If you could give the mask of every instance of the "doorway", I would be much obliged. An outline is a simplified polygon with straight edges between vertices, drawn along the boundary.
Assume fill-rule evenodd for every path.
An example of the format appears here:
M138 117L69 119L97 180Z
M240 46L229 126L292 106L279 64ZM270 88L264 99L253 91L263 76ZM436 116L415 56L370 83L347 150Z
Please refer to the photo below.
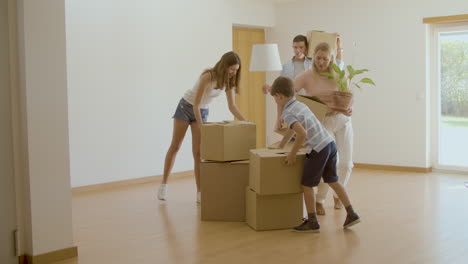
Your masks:
M468 23L442 24L434 27L433 37L432 41L433 45L433 72L434 76L433 81L433 107L432 119L434 124L432 130L434 135L433 139L434 153L433 157L434 163L434 167L438 169L463 172L468 172L468 160L466 157L466 151L468 147L468 39Z
M265 82L265 72L250 72L249 69L252 47L255 44L265 44L265 33L263 29L256 29L233 27L233 51L239 55L242 63L240 91L236 96L236 102L241 112L247 120L254 122L256 124L257 148L264 148L266 140L266 133L265 129L266 125L265 115L266 109L265 96L262 92L261 88Z

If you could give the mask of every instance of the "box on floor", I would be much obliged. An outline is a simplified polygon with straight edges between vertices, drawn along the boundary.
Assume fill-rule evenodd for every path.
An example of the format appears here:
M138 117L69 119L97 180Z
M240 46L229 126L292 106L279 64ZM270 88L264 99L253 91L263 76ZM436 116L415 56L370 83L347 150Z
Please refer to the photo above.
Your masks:
M249 161L225 162L219 162L203 161L200 166L201 180L200 178L201 194L201 220L206 221L230 221L245 222L245 189L248 184L249 170Z
M260 195L249 187L247 187L245 192L246 198L246 218L247 224L255 230L260 231L264 230L287 229L292 228L300 224L303 214L303 197L302 193L271 195Z

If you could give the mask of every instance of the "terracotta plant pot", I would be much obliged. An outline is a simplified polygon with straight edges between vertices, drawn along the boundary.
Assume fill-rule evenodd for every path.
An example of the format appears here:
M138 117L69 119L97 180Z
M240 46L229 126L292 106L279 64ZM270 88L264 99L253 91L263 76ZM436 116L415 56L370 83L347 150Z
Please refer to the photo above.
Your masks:
M351 108L353 101L353 93L343 92L336 91L333 95L333 102L331 107L332 109L341 110L345 111Z

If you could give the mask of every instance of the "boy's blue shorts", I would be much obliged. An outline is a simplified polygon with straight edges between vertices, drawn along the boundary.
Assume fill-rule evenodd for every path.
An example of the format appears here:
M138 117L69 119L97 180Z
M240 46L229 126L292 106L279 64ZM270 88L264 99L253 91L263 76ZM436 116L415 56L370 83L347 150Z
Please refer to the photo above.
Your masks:
M334 141L332 141L319 152L313 150L308 154L306 154L306 158L304 164L303 176L301 181L302 185L310 187L314 187L318 185L322 177L326 183L333 183L338 181L338 177L336 168L337 160L337 152L336 145Z

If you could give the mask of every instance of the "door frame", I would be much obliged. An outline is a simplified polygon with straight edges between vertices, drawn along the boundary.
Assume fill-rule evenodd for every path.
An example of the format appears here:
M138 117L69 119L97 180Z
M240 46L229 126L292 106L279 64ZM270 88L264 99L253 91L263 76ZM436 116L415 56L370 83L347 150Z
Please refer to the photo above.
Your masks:
M468 172L468 167L452 166L443 165L439 163L439 158L440 152L439 148L440 140L441 103L440 88L440 56L439 33L450 31L468 31L468 22L462 22L460 23L453 23L433 24L429 26L429 71L430 79L429 77L430 89L430 118L431 122L430 129L431 140L430 144L431 148L431 161L434 171L440 171L458 173L464 173Z
M267 102L265 96L262 94L261 98L263 99L263 116L254 114L254 117L250 116L250 119L247 112L242 114L250 121L263 122L261 126L257 125L257 147L262 148L266 147L267 143L267 124L266 120L267 112ZM232 48L234 52L239 52L235 50L235 46L234 42L235 40L234 35L236 30L243 31L261 31L263 35L263 40L262 44L266 43L266 29L261 27L247 26L232 24L232 37L233 35L232 44ZM242 68L247 72L249 72L250 61L242 61ZM256 89L258 88L258 92L261 92L261 87L266 81L266 72L262 72L263 76L263 83L257 87L252 87ZM245 91L248 86L244 87L241 87L241 91L243 90ZM254 100L259 99L256 94ZM238 99L236 99L236 103L238 103ZM250 104L249 104L249 111L251 106ZM259 138L259 134L263 135ZM262 131L258 132L260 128ZM254 73L258 75L260 73ZM243 75L243 80L245 77ZM249 120L252 118L254 120Z
M16 1L12 0L3 0L2 5L7 8L2 12L2 16L5 16L1 25L2 29L1 35L3 39L2 50L7 60L2 63L2 75L6 76L5 87L0 88L9 95L4 100L8 103L6 104L7 114L5 122L6 128L2 141L6 139L7 145L4 153L8 168L4 168L7 175L2 178L2 185L9 190L4 193L5 197L5 208L7 208L5 222L2 221L2 229L6 232L7 238L1 237L2 241L8 243L3 250L10 251L3 257L8 258L0 261L7 261L7 263L19 263L18 240L18 211L17 169L16 160L17 152L15 148L15 128L18 121L15 115L17 106L16 101L18 97L14 94L17 90L14 85L17 72L15 66L17 57L13 55L16 49L16 13Z

